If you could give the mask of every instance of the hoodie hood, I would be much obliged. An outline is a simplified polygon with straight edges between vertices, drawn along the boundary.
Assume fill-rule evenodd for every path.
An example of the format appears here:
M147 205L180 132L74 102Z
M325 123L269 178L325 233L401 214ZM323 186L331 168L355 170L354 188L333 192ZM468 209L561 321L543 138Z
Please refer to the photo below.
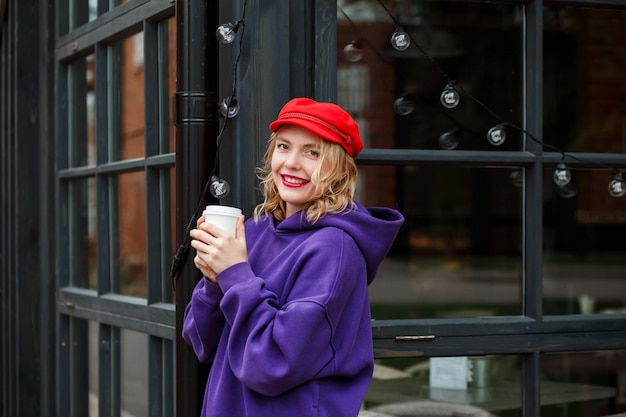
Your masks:
M326 227L334 227L342 230L353 238L363 255L367 266L367 281L369 285L373 281L380 264L390 249L405 219L399 211L390 208L376 207L366 208L356 201L355 207L347 209L340 214L322 216L318 221L311 225L301 213L297 213L277 224L273 222L276 234L283 234L300 233Z

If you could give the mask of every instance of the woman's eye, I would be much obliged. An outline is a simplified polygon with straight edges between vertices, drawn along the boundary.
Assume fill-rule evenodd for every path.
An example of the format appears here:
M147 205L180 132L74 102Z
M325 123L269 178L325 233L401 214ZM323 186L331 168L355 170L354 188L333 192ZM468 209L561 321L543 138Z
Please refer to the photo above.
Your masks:
M307 151L307 154L312 157L316 158L319 157L319 152L315 150L311 150Z
M281 150L283 150L287 149L287 145L283 143L279 143L278 145L277 143L277 148Z

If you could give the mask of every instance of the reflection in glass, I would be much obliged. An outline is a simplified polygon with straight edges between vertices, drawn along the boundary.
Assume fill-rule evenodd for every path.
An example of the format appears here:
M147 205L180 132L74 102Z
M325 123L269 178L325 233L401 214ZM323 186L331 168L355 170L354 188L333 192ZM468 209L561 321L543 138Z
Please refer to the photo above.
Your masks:
M543 134L552 144L564 150L579 152L626 153L626 110L623 91L619 89L626 83L626 62L623 58L624 43L620 36L626 24L626 12L617 10L594 10L590 8L566 8L546 7L544 22L544 98L544 127Z
M362 43L358 41L353 41L347 44L343 49L343 54L346 59L350 62L358 62L363 58L364 54Z
M121 406L123 411L123 415L136 416L149 416L148 407L148 335L126 330L121 330ZM156 369L151 372L158 372Z
M96 161L95 146L95 86L94 54L78 59L69 63L67 67L68 81L68 110L67 114L68 130L68 167L74 167L90 165L95 165Z
M573 195L564 196L561 190L553 183L551 170L546 170L544 182L544 265L543 272L544 310L546 314L586 314L616 312L623 311L626 304L626 294L623 289L626 275L626 241L622 238L626 233L626 199L611 197L607 191L607 185L612 177L610 172L603 170L575 170L576 191Z
M406 220L388 257L384 260L370 289L373 317L379 319L512 315L520 314L522 223L521 219L522 189L510 183L510 169L474 169L464 168L407 166L400 168L381 166L359 166L360 177L357 199L367 206L399 207Z
M542 402L541 416L554 417L566 416L571 417L606 416L626 412L626 391L623 384L626 380L626 351L617 350L615 351L603 351L543 354L541 362L542 377L541 392L541 397L553 400ZM551 392L555 387L560 387L559 392Z
M120 112L119 139L121 143L121 152L120 159L127 159L141 157L145 155L144 137L145 133L144 100L144 70L143 31L120 42L118 46L113 48L122 55L117 62L120 78L117 86L119 97Z
M67 186L69 194L68 216L69 232L67 236L69 240L69 248L72 254L70 269L70 280L69 285L94 289L97 272L96 243L96 212L95 179L91 178L70 181Z
M63 380L67 385L58 390L58 399L61 407L66 407L70 404L76 415L88 415L91 404L97 400L90 390L97 387L97 362L90 361L97 353L97 346L90 337L90 329L96 328L96 324L80 318L60 315L61 336L59 340L57 352L61 361L66 361L70 371L63 376Z
M145 175L142 171L119 176L118 181L118 237L120 293L140 297L146 297L147 292L146 283L146 206Z
M67 29L72 30L77 28L88 22L95 20L98 14L97 4L98 0L62 0L59 10L65 10L68 16L63 16L62 22L66 19L69 25Z
M365 142L367 148L439 149L438 139L443 133L459 128L468 139L463 141L458 149L496 151L523 149L523 139L518 130L510 130L506 141L496 148L485 141L485 133L498 122L509 122L517 126L521 126L523 105L522 95L523 81L521 74L523 53L521 9L519 5L453 1L440 2L426 1L395 3L392 11L406 34L400 43L392 47L389 36L397 29L388 15L378 2L353 1L338 3L337 22L337 39L338 103L346 108L366 126ZM344 57L344 47L356 38L361 40L364 54L356 64ZM411 97L413 111L398 111L397 99L399 95ZM369 76L361 83L354 81L355 77L342 77L356 66ZM489 108L488 112L477 100Z
M90 321L88 324L88 365L87 367L89 375L89 401L93 408L94 409L93 405L97 404L99 400L99 378L98 359L100 344L98 331L100 325L96 322Z
M90 0L62 0L63 6L58 8L61 10L65 10L68 14L67 19L70 26L70 30L75 29L86 23L96 20L101 15L107 12L112 8L127 2L129 0L110 0L106 1Z
M393 415L468 415L484 417L500 416L505 417L520 416L521 399L520 386L519 358L514 356L493 356L377 360L375 365L373 379L365 398L363 408L370 411Z

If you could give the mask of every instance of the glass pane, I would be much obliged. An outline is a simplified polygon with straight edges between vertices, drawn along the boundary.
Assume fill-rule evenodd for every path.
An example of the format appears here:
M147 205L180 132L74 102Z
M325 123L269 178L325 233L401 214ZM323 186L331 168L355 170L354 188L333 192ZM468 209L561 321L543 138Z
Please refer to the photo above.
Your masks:
M385 206L398 207L405 217L405 222L388 257L383 261L376 279L370 286L372 313L375 319L511 315L520 314L522 223L521 216L522 188L510 181L512 171L507 169L472 169L468 168L407 166L399 168L374 166L359 166L360 180L357 198L366 206Z
M59 10L63 11L68 14L60 16L62 22L66 18L69 25L68 30L73 30L86 23L95 20L97 16L98 10L97 6L98 0L62 0L60 3Z
M626 81L626 61L624 57L623 29L626 25L626 12L615 10L606 11L587 8L545 8L544 26L544 137L550 139L551 144L568 151L585 152L603 152L626 153L626 102L622 87Z
M552 171L546 172L544 202L544 310L546 314L564 314L625 312L626 294L623 290L626 277L626 241L622 238L626 233L626 199L611 197L608 192L608 184L612 178L608 171L575 170L573 174L570 192L565 193L552 182Z
M176 126L173 119L173 112L167 107L176 89L176 20L173 17L165 22L167 28L165 32L167 33L166 42L168 60L167 75L167 83L168 93L165 97L165 104L168 111L163 116L168 122L169 133L168 140L168 146L162 151L165 153L176 151L175 136L176 130Z
M69 194L68 219L69 229L66 233L69 239L70 267L70 280L69 285L94 289L97 275L97 265L96 250L97 244L95 178L71 181L68 185Z
M62 19L67 17L69 24L69 30L75 29L86 23L96 20L98 16L104 14L112 8L127 2L127 0L62 0L59 10L65 11L66 15L62 16Z
M118 185L118 210L119 222L118 226L119 238L120 293L133 296L146 297L146 211L145 174L141 172L120 175Z
M69 167L75 167L89 165L95 165L96 158L95 153L95 142L96 138L95 131L95 74L94 67L95 59L93 54L69 63L67 67L68 75L68 159Z
M95 386L91 383L97 376L97 362L91 362L91 358L97 355L97 347L90 335L90 330L96 324L79 318L63 316L62 321L69 324L66 339L62 336L59 353L67 358L68 362L62 359L61 362L67 365L66 372L62 377L63 381L68 381L69 385L59 391L60 396L67 402L66 406L70 404L75 415L87 415L94 398L90 391Z
M392 2L386 11L377 1L338 1L338 59L338 102L352 114L360 125L366 148L451 149L451 145L441 135L452 132L459 137L458 149L473 150L522 150L522 136L513 128L507 129L506 140L498 140L497 148L487 142L487 132L504 121L521 127L522 115L522 11L521 6L453 1L439 2L432 1ZM411 44L404 51L391 46L391 36L400 29L392 21L397 21L409 38ZM444 106L440 100L449 82L461 99L456 107Z
M116 67L119 72L119 85L114 86L118 91L120 103L119 123L119 137L121 144L119 159L126 159L143 157L145 153L144 137L145 131L144 104L144 72L143 31L129 38L124 39L113 51L116 56ZM115 159L117 155L111 155Z
M121 397L122 415L137 416L148 416L148 336L137 332L126 330L121 330ZM156 369L151 371L156 372L161 371Z
M99 398L98 394L99 392L99 383L98 356L100 343L98 342L99 338L98 330L100 325L96 322L92 322L90 321L88 326L89 330L89 361L88 365L89 373L89 401L90 417L97 413Z
M363 409L392 416L405 416L438 415L490 417L494 416L511 417L520 415L519 410L521 405L519 359L513 356L488 356L478 357L431 358L378 360L375 366L373 379L365 398Z
M542 402L541 417L556 417L565 416L572 417L605 416L626 412L626 351L604 351L546 354L542 358L542 377L541 392Z

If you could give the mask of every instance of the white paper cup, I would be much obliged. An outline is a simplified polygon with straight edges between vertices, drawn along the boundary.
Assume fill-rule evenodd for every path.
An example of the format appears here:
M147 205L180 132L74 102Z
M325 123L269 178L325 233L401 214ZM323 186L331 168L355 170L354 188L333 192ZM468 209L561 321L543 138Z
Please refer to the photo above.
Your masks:
M242 214L241 209L229 206L213 205L207 205L202 215L205 219L205 221L216 225L234 237L236 236L236 226L237 220Z

